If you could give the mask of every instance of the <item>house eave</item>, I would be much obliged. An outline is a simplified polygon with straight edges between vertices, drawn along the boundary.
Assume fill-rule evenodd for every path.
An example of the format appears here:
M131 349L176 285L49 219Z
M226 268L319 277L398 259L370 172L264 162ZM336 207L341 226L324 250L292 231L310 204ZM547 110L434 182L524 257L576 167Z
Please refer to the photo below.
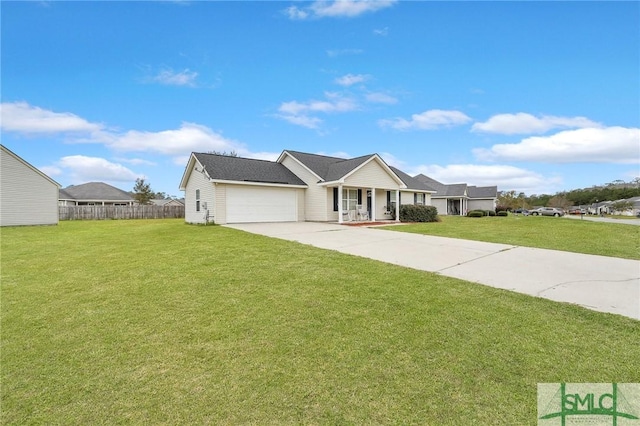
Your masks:
M306 185L290 184L284 183L270 182L248 181L239 181L219 179L209 179L209 182L216 184L246 185L249 186L260 186L273 187L292 188L305 189L309 187Z
M320 182L324 181L323 179L307 166L290 153L288 151L284 150L280 155L276 161L278 163L282 164L282 163L287 156L294 160L295 162L301 166L310 173L317 178Z
M190 176L193 166L193 162L197 160L192 152L189 158L189 159L182 176L179 187L179 190L183 191L186 190L186 185L188 178L188 176Z

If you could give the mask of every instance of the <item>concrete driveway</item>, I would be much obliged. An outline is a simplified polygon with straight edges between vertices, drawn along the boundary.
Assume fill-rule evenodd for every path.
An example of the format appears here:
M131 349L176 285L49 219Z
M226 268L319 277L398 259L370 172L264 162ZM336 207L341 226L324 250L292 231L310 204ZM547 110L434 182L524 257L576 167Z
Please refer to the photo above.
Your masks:
M593 310L618 314L640 320L640 261L558 251L413 234L371 228L307 222L291 223L257 223L225 225L231 228L328 249L456 278L562 302L573 303Z

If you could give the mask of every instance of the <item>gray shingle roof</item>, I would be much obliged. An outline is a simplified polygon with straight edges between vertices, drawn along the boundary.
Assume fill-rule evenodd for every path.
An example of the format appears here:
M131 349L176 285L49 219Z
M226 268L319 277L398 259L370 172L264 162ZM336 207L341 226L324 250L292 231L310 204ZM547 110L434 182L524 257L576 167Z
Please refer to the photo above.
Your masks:
M423 183L432 188L438 192L439 193L435 195L440 195L445 192L446 192L446 185L443 184L423 174L418 174L413 178Z
M390 166L393 171L404 183L407 187L407 189L427 191L436 191L436 189L430 186L426 183L419 180L409 175L394 167Z
M286 152L293 156L315 173L324 181L329 182L335 181L340 179L373 157L376 154L371 154L359 157L348 159L305 153L296 151L285 150ZM404 182L408 189L427 191L435 191L435 189L394 167L389 166L392 171Z
M439 198L440 197L463 197L466 189L468 198L493 198L497 197L497 186L489 186L483 187L471 186L467 186L467 184L452 184L450 185L444 184L422 174L419 174L414 178L434 188L438 192L431 197Z
M446 185L446 193L445 195L452 197L461 197L469 194L467 193L466 192L467 188L467 184L461 183L463 184L454 184Z
M302 185L307 186L304 182L282 164L270 161L203 153L193 153L197 159L205 168L207 173L212 179L251 182L282 184L295 185Z
M133 198L130 193L102 182L90 182L84 184L76 185L72 185L59 191L59 199L84 200L124 201L133 201Z
M468 194L469 198L497 198L497 186L478 187L474 186L468 186Z
M453 184L449 185L436 181L436 180L422 174L415 176L415 180L416 179L435 189L438 192L431 197L461 197L465 196L466 184Z
M312 154L295 151L285 150L287 152L311 170L323 180L329 182L338 180L362 164L374 155L367 155L355 158L349 159Z

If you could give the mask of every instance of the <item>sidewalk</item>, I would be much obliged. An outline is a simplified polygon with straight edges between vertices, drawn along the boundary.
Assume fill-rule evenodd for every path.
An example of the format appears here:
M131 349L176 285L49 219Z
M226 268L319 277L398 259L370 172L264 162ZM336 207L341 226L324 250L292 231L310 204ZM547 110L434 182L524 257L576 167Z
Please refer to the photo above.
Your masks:
M640 261L508 245L430 236L361 227L353 227L334 224L303 222L289 223L257 223L225 225L232 228L369 258L410 268L432 272L473 282L557 301L577 304L597 311L614 313L640 320Z

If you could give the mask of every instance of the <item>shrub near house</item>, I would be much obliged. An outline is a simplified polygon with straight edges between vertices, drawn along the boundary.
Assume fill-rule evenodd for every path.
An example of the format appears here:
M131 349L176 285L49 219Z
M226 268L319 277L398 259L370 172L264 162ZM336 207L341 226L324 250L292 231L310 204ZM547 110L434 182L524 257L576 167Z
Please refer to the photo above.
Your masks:
M432 206L418 205L401 205L400 210L400 222L439 222L438 213L436 207Z

